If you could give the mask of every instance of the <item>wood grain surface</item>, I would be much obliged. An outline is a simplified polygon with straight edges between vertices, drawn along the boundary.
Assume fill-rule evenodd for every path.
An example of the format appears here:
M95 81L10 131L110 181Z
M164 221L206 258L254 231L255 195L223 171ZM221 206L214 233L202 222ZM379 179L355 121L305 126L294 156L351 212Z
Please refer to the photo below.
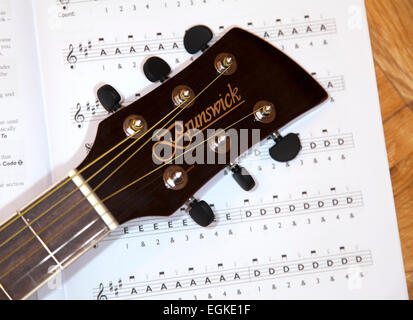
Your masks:
M44 201L35 206L28 204L26 208L22 209L20 214L16 215L3 225L0 232L0 282L11 298L15 300L24 298L56 274L58 264L65 268L79 255L94 245L110 231L108 227L72 181L64 180L52 188L54 192ZM9 298L4 295L0 295L0 300L5 300Z
M365 0L375 61L386 143L400 233L406 275L410 298L413 298L413 0Z

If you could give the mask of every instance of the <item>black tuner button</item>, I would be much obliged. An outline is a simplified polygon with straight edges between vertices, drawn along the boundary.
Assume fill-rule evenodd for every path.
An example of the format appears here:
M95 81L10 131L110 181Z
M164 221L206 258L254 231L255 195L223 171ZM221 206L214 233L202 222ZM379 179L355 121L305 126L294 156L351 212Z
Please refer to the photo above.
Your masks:
M187 52L191 54L195 54L199 51L203 51L207 49L209 41L212 39L213 35L212 31L207 27L202 25L198 25L193 27L186 31L184 38L184 46Z
M97 96L102 106L110 113L116 112L121 106L120 104L121 98L121 97L115 88L107 84L98 89L97 94Z
M214 220L215 216L210 206L204 201L200 201L193 199L192 199L189 204L190 208L189 210L189 214L194 221L199 225L203 227L206 227L210 225Z
M233 173L233 175L232 175L234 179L243 190L248 191L252 190L255 186L255 182L251 175L250 175L246 169L238 165L234 165L230 168Z
M296 158L296 157L302 148L300 140L298 134L291 133L284 137L276 133L273 137L276 144L269 149L270 156L276 161L281 162L288 162Z
M148 80L152 82L156 82L158 81L163 82L168 79L168 75L170 74L171 70L171 69L167 62L162 59L158 57L151 57L144 63L143 68L144 73Z

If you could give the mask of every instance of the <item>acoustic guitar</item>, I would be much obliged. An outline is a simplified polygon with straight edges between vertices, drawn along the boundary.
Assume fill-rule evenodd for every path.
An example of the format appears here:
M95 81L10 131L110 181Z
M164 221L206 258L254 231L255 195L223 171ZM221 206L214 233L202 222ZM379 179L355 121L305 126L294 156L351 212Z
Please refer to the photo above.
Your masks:
M149 81L162 82L157 88L128 106L122 106L120 96L112 86L106 84L97 91L98 99L111 115L99 124L94 144L84 161L59 182L14 214L0 228L0 299L25 299L59 272L64 269L120 225L132 219L153 216L168 217L183 206L195 222L204 228L214 223L214 212L207 203L194 197L195 193L224 168L229 168L236 182L245 190L253 190L255 180L237 162L237 158L255 144L272 136L275 144L268 150L274 161L287 162L295 158L301 149L299 134L291 133L283 137L277 131L327 100L328 94L312 76L285 54L264 40L238 28L231 29L211 46L212 33L206 26L196 26L185 32L184 45L190 54L203 51L191 64L169 79L171 70L167 63L158 57L150 57L144 65L143 70Z

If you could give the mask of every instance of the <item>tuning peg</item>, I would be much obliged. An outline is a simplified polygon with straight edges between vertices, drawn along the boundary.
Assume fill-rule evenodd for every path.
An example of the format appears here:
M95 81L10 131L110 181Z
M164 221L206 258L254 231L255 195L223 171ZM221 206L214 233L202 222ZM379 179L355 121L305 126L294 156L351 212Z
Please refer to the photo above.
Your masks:
M273 138L276 144L269 149L270 156L276 161L281 162L288 162L294 159L298 154L302 148L300 140L298 134L291 133L284 137L283 137L277 132L273 134Z
M245 168L235 164L230 167L230 169L233 173L233 175L232 175L234 179L243 190L248 191L252 190L255 186L255 182L251 175L249 173Z
M209 47L208 42L212 39L213 35L212 31L207 27L202 25L198 25L193 27L186 31L184 38L184 46L187 52L191 54L195 54L199 51L205 51Z
M121 106L120 104L121 98L120 94L118 93L116 89L111 86L107 84L99 88L97 92L97 96L102 106L110 113L116 112Z
M215 216L210 206L204 201L199 201L193 198L192 197L189 201L189 214L194 221L199 225L203 227L206 227L210 225L214 220Z
M143 68L144 73L148 80L152 82L156 82L158 81L163 82L168 79L168 75L170 74L171 70L171 69L167 62L162 59L158 57L151 57L144 63Z

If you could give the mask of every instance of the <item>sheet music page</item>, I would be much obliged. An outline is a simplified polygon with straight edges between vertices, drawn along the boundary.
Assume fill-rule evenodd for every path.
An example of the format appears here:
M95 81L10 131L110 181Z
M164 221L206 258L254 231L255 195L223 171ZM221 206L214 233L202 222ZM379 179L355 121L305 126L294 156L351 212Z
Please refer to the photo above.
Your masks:
M268 149L272 142L267 141L240 159L259 184L251 193L241 191L227 172L222 172L196 195L213 205L218 221L206 229L196 226L182 209L167 219L147 218L133 221L121 227L64 272L63 288L56 290L42 289L41 298L94 299L196 299L377 298L407 299L407 292L385 145L365 8L363 0L261 1L235 0L69 1L33 1L39 39L53 174L57 180L83 159L91 145L98 122L108 116L96 100L95 90L103 83L109 83L121 92L126 102L132 101L155 87L146 80L141 70L143 59L151 54L161 56L175 69L189 62L190 56L184 50L182 41L185 30L196 24L205 24L212 28L216 36L236 25L256 33L287 53L307 69L330 92L331 100L309 116L284 129L282 133L299 132L304 148L298 158L287 164L276 163L269 158Z
M42 92L38 62L36 39L34 29L32 6L30 1L22 0L0 0L0 222L6 219L49 186L51 182L46 129L43 108Z

